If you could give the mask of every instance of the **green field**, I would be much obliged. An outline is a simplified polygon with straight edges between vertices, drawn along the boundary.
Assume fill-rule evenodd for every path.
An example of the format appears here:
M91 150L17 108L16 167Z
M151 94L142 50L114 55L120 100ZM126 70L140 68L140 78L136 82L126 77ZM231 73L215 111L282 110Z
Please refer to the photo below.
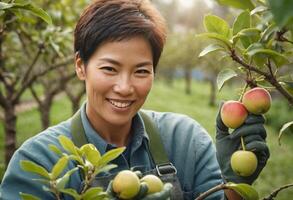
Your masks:
M168 111L182 113L186 114L195 119L203 125L214 139L215 129L215 119L218 107L208 107L209 89L209 85L201 82L193 82L192 95L186 95L184 92L184 83L179 81L170 88L161 82L156 82L152 91L144 107L147 109L151 109L159 111ZM267 125L268 135L268 142L271 152L271 157L266 167L255 184L256 189L260 192L260 196L268 195L271 192L276 188L289 183L293 183L292 164L293 166L293 139L292 135L286 134L282 139L282 146L278 146L277 135L277 131ZM20 114L17 123L17 134L18 145L20 145L23 141L39 132L41 128L39 114L35 108ZM52 123L55 124L67 118L71 115L71 108L69 103L66 98L62 98L54 103L51 114ZM226 87L222 92L218 94L217 101L235 98L230 95L235 93L233 88ZM3 146L4 137L3 130L3 122L0 125L0 162L3 167L3 157L4 159ZM277 200L288 200L293 198L293 188L281 192L278 196ZM284 113L280 113L282 116Z

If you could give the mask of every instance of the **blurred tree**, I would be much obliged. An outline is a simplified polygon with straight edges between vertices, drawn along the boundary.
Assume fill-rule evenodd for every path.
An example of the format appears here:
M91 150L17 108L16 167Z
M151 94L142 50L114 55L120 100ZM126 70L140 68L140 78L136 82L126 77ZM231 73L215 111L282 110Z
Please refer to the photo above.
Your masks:
M67 96L71 102L71 106L72 112L73 114L79 109L81 100L84 95L86 91L85 86L83 83L82 85L79 79L78 81L75 77L74 79L70 80L68 84L66 84L64 90ZM73 88L75 89L72 89Z
M80 1L63 0L59 1L37 0L33 2L41 7L45 7L52 17L55 26L45 24L44 21L52 25L51 17L42 9L31 4L30 1L13 1L11 4L9 0L0 2L0 90L0 104L3 109L4 113L5 141L5 162L7 164L16 148L16 123L17 117L15 111L16 105L20 103L21 97L24 92L35 83L37 79L41 82L48 82L48 80L44 81L46 79L59 77L63 80L64 76L57 76L61 73L52 72L58 68L66 66L72 62L73 55L72 48L72 32L75 21L79 14L79 9L83 7L88 1L84 0ZM46 77L43 76L50 72L56 74ZM73 70L68 70L68 76L71 76ZM51 90L43 90L46 92L51 93ZM38 16L39 18L33 17L31 14Z

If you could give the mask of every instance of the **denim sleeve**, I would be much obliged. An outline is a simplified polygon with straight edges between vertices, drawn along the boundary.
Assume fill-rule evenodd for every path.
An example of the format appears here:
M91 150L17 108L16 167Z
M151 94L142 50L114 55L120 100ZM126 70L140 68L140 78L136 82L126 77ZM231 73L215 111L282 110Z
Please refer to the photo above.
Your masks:
M45 132L44 134L40 134L26 141L14 154L10 161L6 171L3 178L0 189L0 199L7 200L20 199L20 192L24 193L31 194L41 199L52 200L56 199L52 193L44 191L43 187L44 184L32 179L38 179L42 178L42 177L32 173L28 172L22 170L20 166L20 160L28 160L40 165L48 171L50 172L54 164L58 161L59 157L54 153L49 150L48 144L53 144L60 148L61 148L58 142L57 135L54 135L54 133ZM69 181L70 183L74 182L78 182L76 178L78 176L73 174L72 178L74 179ZM69 167L65 171L74 166L69 164ZM71 184L70 186L74 188L76 186ZM65 199L70 199L72 198L65 197Z
M177 170L177 174L180 181L181 187L184 193L184 199L189 200L193 200L200 194L217 185L222 183L221 172L216 157L215 147L210 136L202 126L194 120L184 115L169 113L147 112L154 120L158 128L168 156L170 161L174 164ZM224 196L223 191L219 191L206 199L211 200L221 200Z

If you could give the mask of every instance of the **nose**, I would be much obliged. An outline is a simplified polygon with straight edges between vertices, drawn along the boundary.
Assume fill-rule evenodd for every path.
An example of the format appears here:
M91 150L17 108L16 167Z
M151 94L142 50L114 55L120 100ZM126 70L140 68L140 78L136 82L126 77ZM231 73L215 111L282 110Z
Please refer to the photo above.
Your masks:
M130 76L128 75L121 75L117 80L113 88L114 92L118 93L123 96L127 96L133 93L134 92L134 88L133 83Z

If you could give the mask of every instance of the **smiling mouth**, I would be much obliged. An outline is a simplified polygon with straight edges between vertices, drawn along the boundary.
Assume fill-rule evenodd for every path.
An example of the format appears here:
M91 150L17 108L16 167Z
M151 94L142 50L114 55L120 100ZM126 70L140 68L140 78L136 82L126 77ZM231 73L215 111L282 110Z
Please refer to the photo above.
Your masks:
M118 108L126 108L131 106L131 104L135 101L127 101L123 100L125 101L111 99L107 99L112 105Z

